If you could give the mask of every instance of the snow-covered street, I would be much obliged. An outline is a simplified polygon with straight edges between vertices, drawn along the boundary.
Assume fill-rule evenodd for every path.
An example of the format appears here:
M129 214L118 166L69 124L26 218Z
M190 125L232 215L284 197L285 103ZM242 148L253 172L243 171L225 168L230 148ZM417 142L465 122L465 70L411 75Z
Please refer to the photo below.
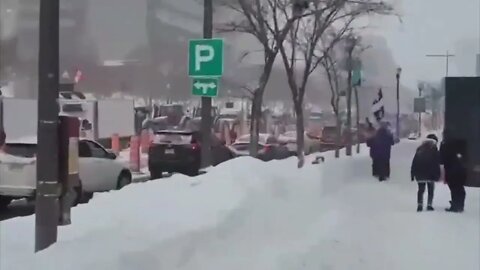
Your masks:
M367 152L351 158L334 159L330 153L325 154L326 162L319 165L309 164L300 170L296 169L296 158L265 163L249 158L239 158L223 164L196 178L175 175L170 178L132 185L120 191L95 196L90 204L73 209L73 225L59 229L59 243L43 252L33 255L34 229L34 217L17 218L0 223L0 269L17 270L45 269L52 270L112 270L205 269L254 270L278 269L367 270L402 270L409 269L436 270L451 269L474 270L480 269L480 193L478 189L467 189L466 211L461 214L446 213L443 209L448 206L449 194L447 185L437 184L434 202L435 212L416 213L416 184L410 181L410 164L417 142L403 142L394 148L392 162L392 180L380 183L371 177L371 165Z

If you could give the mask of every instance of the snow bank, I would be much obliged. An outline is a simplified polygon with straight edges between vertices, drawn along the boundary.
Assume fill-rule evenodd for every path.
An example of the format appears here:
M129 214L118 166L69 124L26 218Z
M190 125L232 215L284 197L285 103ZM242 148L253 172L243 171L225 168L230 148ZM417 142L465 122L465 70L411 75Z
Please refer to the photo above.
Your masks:
M249 158L239 158L214 168L207 174L194 178L178 175L171 176L173 178L128 186L121 191L96 195L91 203L73 208L73 225L61 228L59 232L59 243L49 249L34 256L32 253L34 236L34 217L19 218L1 223L0 248L0 269L30 269L34 266L40 269L83 269L87 266L91 269L122 269L126 254L134 254L178 235L214 226L231 214L232 210L239 208L251 194L260 190L270 180L268 167L262 162ZM134 258L127 256L127 260Z
M129 186L121 191L97 195L90 204L73 209L73 225L60 229L58 243L46 251L32 255L34 217L20 218L0 223L0 269L96 270L113 269L117 270L198 269L216 270L279 269L383 270L388 269L450 269L456 266L465 269L478 269L480 211L478 203L480 196L478 190L468 190L465 214L451 214L440 211L416 214L416 185L410 182L408 168L417 142L404 142L393 151L392 180L384 183L377 182L370 177L371 167L366 148L361 155L334 160L331 153L324 154L328 162L318 165L309 164L301 170L296 169L296 158L265 163L249 158L239 158L211 169L208 174L193 178L177 175L171 178ZM438 185L435 202L438 209L448 204L448 192L444 185Z

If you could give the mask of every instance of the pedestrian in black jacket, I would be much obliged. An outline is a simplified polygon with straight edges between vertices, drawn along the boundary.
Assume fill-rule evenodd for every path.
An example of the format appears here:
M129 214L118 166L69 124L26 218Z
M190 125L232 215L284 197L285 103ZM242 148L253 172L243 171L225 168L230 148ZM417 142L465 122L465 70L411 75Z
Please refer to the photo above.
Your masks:
M412 181L416 180L418 184L417 203L417 211L419 212L423 211L423 199L426 186L428 190L427 211L433 211L434 209L432 205L433 201L435 182L439 181L441 174L440 161L440 154L437 148L438 139L434 134L430 134L424 142L418 147L412 162L411 171L411 179Z
M466 194L464 186L466 182L467 174L466 163L467 165L466 141L454 138L448 131L444 131L444 139L440 147L441 163L444 167L445 175L445 180L448 185L451 192L451 206L445 210L451 212L463 212Z

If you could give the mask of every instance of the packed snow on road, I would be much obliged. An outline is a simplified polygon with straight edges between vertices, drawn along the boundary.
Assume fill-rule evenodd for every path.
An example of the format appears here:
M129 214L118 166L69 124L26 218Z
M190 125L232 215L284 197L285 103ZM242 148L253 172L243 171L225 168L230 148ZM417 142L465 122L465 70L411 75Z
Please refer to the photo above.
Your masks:
M467 199L464 214L448 213L442 210L448 206L449 196L448 187L438 183L434 201L435 212L416 213L416 184L410 181L410 164L418 142L404 142L394 147L392 158L392 180L378 183L371 175L371 162L367 152L350 158L334 159L331 153L325 153L326 162L315 165L311 164L297 170L295 158L265 163L248 157L238 158L214 167L206 174L193 178L175 174L172 178L131 185L117 192L96 195L90 204L73 208L73 225L60 228L58 243L43 252L34 254L34 217L17 218L0 223L0 269L25 270L37 269L60 270L93 270L116 269L120 270L197 269L259 270L274 269L385 270L426 269L437 270L449 269L480 270L480 214L478 189L467 189Z

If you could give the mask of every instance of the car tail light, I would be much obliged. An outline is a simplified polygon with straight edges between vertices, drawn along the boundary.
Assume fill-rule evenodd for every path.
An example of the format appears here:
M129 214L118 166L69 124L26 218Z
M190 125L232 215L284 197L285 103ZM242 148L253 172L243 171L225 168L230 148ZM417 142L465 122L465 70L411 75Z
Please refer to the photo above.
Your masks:
M196 150L200 149L200 145L197 143L191 143L191 146L192 150Z

